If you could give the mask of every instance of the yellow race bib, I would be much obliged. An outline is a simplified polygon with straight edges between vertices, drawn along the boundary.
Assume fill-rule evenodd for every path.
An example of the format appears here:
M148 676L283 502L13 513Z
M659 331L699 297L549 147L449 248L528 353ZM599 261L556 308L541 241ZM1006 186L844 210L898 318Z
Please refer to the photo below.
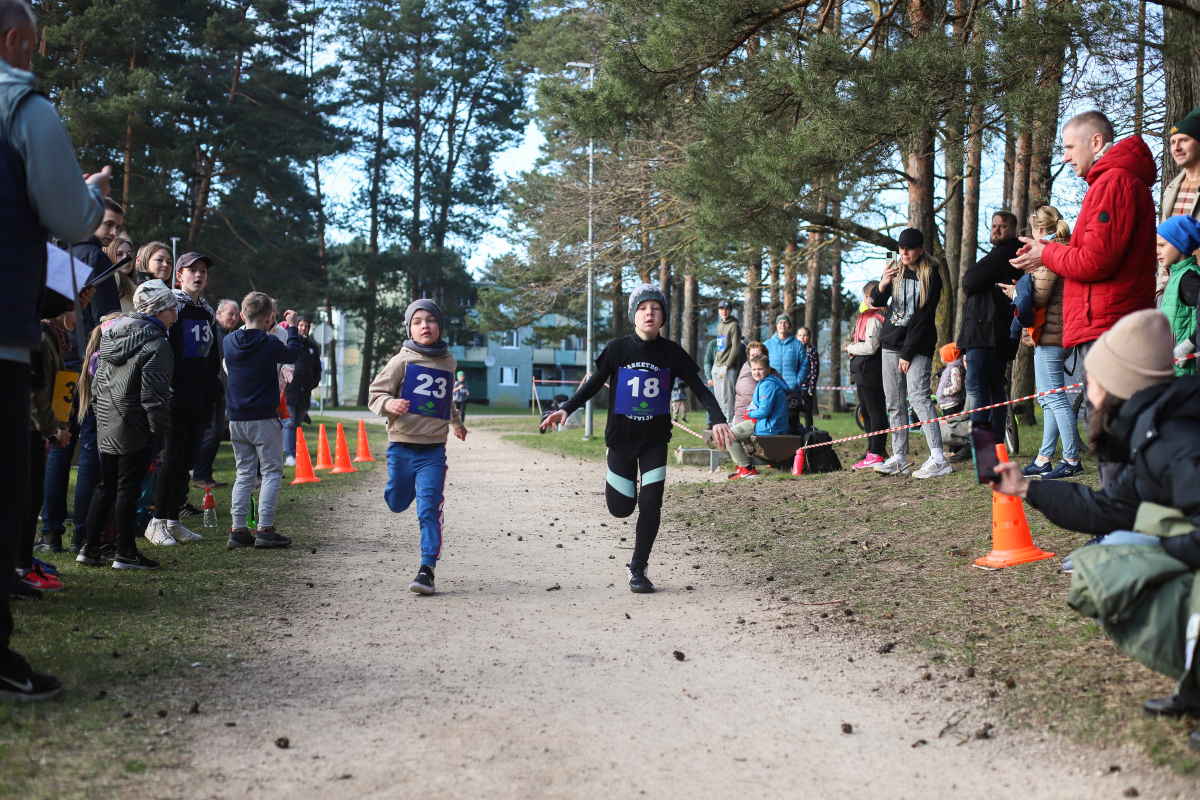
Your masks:
M77 383L79 376L78 372L67 370L59 370L56 375L52 403L52 407L57 419L65 426L68 422L75 397Z

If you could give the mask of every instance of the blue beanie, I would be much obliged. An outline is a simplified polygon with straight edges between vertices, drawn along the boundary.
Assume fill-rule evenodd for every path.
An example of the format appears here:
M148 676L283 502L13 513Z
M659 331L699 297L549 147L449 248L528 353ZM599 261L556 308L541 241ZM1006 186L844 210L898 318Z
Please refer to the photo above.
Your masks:
M1177 215L1169 218L1158 226L1157 233L1185 256L1189 255L1200 248L1200 221L1189 215Z

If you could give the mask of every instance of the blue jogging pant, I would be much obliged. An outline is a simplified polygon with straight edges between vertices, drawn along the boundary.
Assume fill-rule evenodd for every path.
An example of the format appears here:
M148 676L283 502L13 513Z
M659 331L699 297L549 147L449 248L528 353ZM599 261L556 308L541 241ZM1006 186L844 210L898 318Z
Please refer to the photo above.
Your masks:
M440 555L442 544L444 490L447 467L445 444L425 445L391 442L387 450L388 478L385 494L387 505L393 512L402 513L416 500L421 542L421 565L435 566Z

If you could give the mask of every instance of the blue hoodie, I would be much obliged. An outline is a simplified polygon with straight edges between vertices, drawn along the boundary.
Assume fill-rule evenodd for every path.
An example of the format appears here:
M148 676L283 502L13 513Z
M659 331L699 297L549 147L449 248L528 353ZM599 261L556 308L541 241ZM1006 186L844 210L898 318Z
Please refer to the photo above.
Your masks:
M780 340L778 335L772 335L764 344L768 353L771 366L779 372L784 382L788 386L790 391L800 391L801 381L807 371L808 365L804 346L794 336L790 335L784 340Z
M277 364L293 364L301 354L304 341L299 335L297 326L288 328L288 340L286 346L274 335L257 329L241 328L224 337L223 344L225 362L228 375L227 405L230 421L251 421L277 418L281 395L277 370Z
M778 375L771 374L757 383L752 397L751 406L747 413L750 418L756 420L754 435L779 435L788 433L787 384Z

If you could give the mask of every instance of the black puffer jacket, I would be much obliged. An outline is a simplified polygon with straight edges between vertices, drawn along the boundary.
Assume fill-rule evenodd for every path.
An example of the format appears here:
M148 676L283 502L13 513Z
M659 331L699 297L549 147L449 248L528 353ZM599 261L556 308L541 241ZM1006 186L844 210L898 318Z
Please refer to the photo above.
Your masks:
M1030 484L1026 500L1055 524L1066 529L1097 535L1133 528L1140 502L1150 502L1180 510L1190 521L1200 526L1200 376L1189 376L1139 392L1124 403L1111 428L1120 446L1129 448L1123 455L1126 465L1112 484L1100 492L1069 481L1036 481ZM1164 548L1180 557L1173 549L1196 548L1196 557L1200 559L1200 535L1164 539Z
M169 431L171 420L169 408L174 360L166 332L159 323L136 313L107 322L102 334L98 367L92 386L93 408L96 415L99 451L106 454L127 454L150 448L156 435L163 436Z

